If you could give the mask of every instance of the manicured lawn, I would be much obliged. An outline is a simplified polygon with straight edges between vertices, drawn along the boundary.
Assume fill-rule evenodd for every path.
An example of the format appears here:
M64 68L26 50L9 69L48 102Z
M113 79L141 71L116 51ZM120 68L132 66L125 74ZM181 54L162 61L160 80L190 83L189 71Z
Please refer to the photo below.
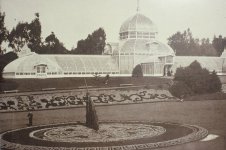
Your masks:
M156 121L171 122L193 124L199 125L207 129L212 133L221 135L226 136L226 100L216 100L218 101L210 100L205 101L195 101L173 102L162 102L152 103L136 104L122 105L104 106L100 106L96 107L99 119L100 120L141 120ZM35 125L66 122L81 121L85 121L85 107L80 108L74 108L62 109L48 110L36 111L32 114L34 114L34 123ZM1 131L4 131L10 129L22 127L26 127L27 122L27 112L12 112L10 113L0 113Z
M216 92L218 93L212 93L200 95L191 96L184 99L186 101L193 101L208 100L226 100L226 93L220 92Z
M175 150L186 149L190 147L192 148L188 150L212 150L213 148L219 150L224 150L226 147L221 147L225 144L226 130L226 100L208 100L204 101L199 101L170 102L145 103L141 104L120 105L106 106L100 106L96 107L97 113L100 120L107 120L124 121L128 120L147 121L176 122L174 123L189 124L198 125L205 128L209 131L209 134L213 134L218 135L221 137L219 140L214 140L207 142L193 142L191 145L190 143L170 148L170 147L165 149L170 150ZM65 123L79 121L85 121L85 106L80 108L76 108L60 109L50 110L34 111L34 125L50 124L57 123ZM26 127L28 122L27 117L27 112L12 112L10 113L0 113L1 131L2 132L7 130Z
M61 89L70 89L77 88L82 86L84 87L85 86L85 82L84 78L59 78L57 79L17 79L5 80L4 82L0 82L0 91L12 90L27 91L38 91L44 89L50 88ZM167 87L169 82L172 80L164 78L158 77L144 77L140 78L132 77L110 77L110 79L107 85L105 83L105 77L93 78L95 77L85 78L88 86L97 87L111 87L123 85L135 85L133 86L140 85L155 85L160 87L161 88Z
M162 102L152 103L134 104L124 105L102 106L96 107L99 119L100 120L107 120L124 121L129 120L146 121L144 120L150 121L173 122L177 123L198 125L205 128L209 131L209 134L215 134L220 136L226 138L226 93L215 93L213 94L208 94L190 97L185 99L184 102ZM66 78L64 79L35 79L7 80L6 83L0 83L2 88L11 88L9 82L17 86L16 89L23 91L30 91L40 90L43 88L72 89L80 86L84 86L84 82L83 78ZM34 125L50 124L55 123L65 123L77 121L85 121L85 106L80 108L73 108L49 110L35 111L33 112L34 116ZM171 79L167 79L156 77L132 78L120 77L122 78L115 78L111 77L108 85L104 85L104 77L97 80L93 78L87 78L87 82L88 86L102 87L109 86L120 86L120 84L147 85L154 85L158 88L166 88ZM2 132L7 130L26 127L27 121L27 112L11 112L7 113L0 113L0 131ZM223 149L216 146L222 145L222 140L218 143L210 143L214 141L210 141L210 142L198 144L198 146L206 145L210 146L208 150L215 149ZM224 77L220 79L224 83ZM199 148L203 150L207 148ZM225 138L223 142L226 143Z

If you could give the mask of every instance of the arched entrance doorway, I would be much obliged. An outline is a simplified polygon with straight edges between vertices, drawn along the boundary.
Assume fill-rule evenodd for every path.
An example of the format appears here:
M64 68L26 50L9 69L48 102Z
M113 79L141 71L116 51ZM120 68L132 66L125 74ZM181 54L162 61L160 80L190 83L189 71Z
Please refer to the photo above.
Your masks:
M163 75L166 76L172 76L173 73L171 69L172 65L164 65Z

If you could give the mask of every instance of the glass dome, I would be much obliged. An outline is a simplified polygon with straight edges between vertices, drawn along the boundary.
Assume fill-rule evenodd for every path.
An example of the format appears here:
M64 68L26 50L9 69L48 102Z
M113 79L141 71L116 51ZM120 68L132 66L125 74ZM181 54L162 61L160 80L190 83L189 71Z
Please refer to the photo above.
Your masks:
M138 38L148 39L155 38L155 36L157 33L157 29L153 22L147 17L139 13L137 13L137 14L133 16L128 19L121 25L120 32L120 39L135 38L137 39Z

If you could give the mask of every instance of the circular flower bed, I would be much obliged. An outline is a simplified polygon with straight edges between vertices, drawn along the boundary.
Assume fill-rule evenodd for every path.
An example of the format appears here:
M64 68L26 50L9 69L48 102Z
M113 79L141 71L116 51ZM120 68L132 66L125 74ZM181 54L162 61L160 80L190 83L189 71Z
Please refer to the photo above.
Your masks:
M103 150L117 150L140 149L138 150L157 148L170 146L194 141L199 140L207 136L208 132L207 130L201 127L192 125L183 125L172 123L150 122L137 122L133 121L123 122L106 122L100 122L100 130L96 131L88 128L83 125L85 124L79 123L61 124L32 127L20 129L15 130L6 132L1 135L1 149L14 149L21 150L28 149L43 150L41 149L50 150L56 149L59 150Z
M130 140L143 138L148 137L148 138L162 134L166 131L163 127L150 125L148 124L140 124L136 123L132 124L114 123L103 123L105 124L100 124L100 127L98 131L96 131L87 127L83 125L70 125L62 126L51 128L36 130L30 133L30 137L42 140L58 142L109 142L126 140Z

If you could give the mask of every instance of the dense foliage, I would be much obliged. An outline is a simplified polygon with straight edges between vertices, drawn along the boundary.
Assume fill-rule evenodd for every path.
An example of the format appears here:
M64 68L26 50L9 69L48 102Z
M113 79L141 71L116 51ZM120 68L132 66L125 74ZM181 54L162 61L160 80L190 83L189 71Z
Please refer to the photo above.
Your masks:
M188 29L183 32L178 32L174 34L168 38L168 43L175 51L177 56L220 56L223 51L224 47L225 45L226 47L226 39L223 39L222 36L219 36L219 38L214 37L212 44L209 39L210 38L197 39L199 38L194 38L190 29Z
M217 38L215 35L213 41L213 43L212 41L213 46L217 51L219 57L221 55L224 49L225 46L226 48L226 38L223 38L221 35Z
M8 42L10 47L16 52L20 52L22 48L26 45L34 52L42 54L69 54L67 53L74 54L102 54L104 50L105 45L106 35L104 29L100 28L96 30L91 34L88 35L86 39L83 39L77 42L77 48L74 48L70 51L65 48L63 44L56 36L53 31L49 36L43 39L46 41L42 41L41 33L42 33L40 20L39 19L39 13L35 13L35 17L30 23L26 22L20 22L9 32L6 28L4 22L5 14L0 12L0 45L4 42ZM176 51L176 55L181 56L219 56L222 54L223 50L226 45L226 38L224 38L220 35L218 39L215 35L212 44L208 37L201 39L194 38L189 28L183 32L179 32L179 31L168 38L168 44ZM0 50L1 55L5 49L1 46Z
M2 79L2 73L5 66L9 63L17 58L17 55L15 53L11 52L7 53L3 55L0 55L0 82Z
M212 93L221 91L221 83L219 77L217 76L215 71L214 70L211 74L207 69L201 67L201 65L196 61L195 61L192 63L187 67L183 68L179 68L176 70L175 77L174 79L175 83L170 89L173 95L181 97L183 95L192 94L197 94ZM185 91L188 91L188 93L185 93Z
M54 32L53 32L48 36L47 36L45 40L42 44L42 46L38 49L37 49L36 53L43 54L67 54L68 52L68 50L64 47L63 43L61 43L59 39L55 36Z
M5 16L5 14L0 12L0 54L4 53L2 52L5 51L2 47L1 44L2 46L2 42L7 40L8 32L8 31L5 26L4 22Z
M66 54L68 50L67 50L55 35L53 32L48 36L46 37L44 42L41 41L41 24L39 20L39 14L37 13L35 14L36 18L35 19L30 22L32 23L24 22L19 22L15 28L13 28L8 37L9 45L9 46L13 48L14 52L20 52L22 48L26 45L31 49L31 51L41 54Z
M178 81L174 82L173 86L171 86L169 90L173 96L180 98L182 98L193 94L193 92L191 90L184 82L181 81L177 82Z
M137 67L136 65L132 72L132 77L143 77L143 73L141 65L137 65Z
M99 29L94 31L91 35L89 34L87 38L88 39L78 41L77 46L77 48L73 49L70 51L64 47L64 45L56 36L53 32L42 41L41 33L42 33L40 20L39 19L39 13L35 13L35 19L33 19L30 23L28 22L20 22L9 32L4 25L4 22L5 14L0 12L0 45L1 47L3 41L8 42L8 46L12 48L15 53L19 53L23 48L23 47L27 45L27 47L31 49L31 51L41 54L69 54L67 53L74 54L102 54L104 50L105 44L106 36L105 32L103 28L99 28ZM0 53L3 54L4 49L0 47Z
M87 38L84 40L82 40L78 41L77 46L77 48L73 49L72 49L71 53L76 54L102 54L104 50L105 44L106 36L105 32L103 28L100 28L96 30L90 35L90 33Z
M24 22L19 22L16 27L12 29L8 36L9 45L14 51L15 52L20 52L22 48L26 45L33 51L35 52L39 49L41 48L41 24L39 20L39 14L37 13L35 14L36 18L35 19L30 22L32 23Z

